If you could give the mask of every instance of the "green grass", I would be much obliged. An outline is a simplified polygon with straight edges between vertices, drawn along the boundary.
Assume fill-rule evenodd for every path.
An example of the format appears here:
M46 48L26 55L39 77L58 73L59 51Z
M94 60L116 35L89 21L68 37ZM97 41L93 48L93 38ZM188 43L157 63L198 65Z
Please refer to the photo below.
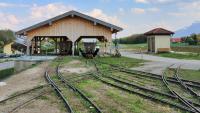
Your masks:
M189 80L200 82L200 70L197 71L193 70L183 70L183 68L180 72L180 77L184 79Z
M167 106L160 105L157 103L152 102L148 100L141 98L140 96L128 93L112 87L104 87L106 86L102 83L98 81L94 80L83 80L85 81L81 81L81 83L76 83L79 88L85 92L87 92L87 96L91 97L93 101L94 99L99 107L100 106L103 110L104 110L108 112L115 113L120 113L124 112L133 113L154 113L167 112L171 112L175 110L173 109L171 109ZM96 93L100 93L101 97L97 97ZM95 87L97 86L92 84L98 84L98 87ZM111 103L110 101L114 102L113 104L109 104ZM105 102L106 99L109 102ZM177 112L179 113L179 111L175 111ZM116 107L117 106L119 107ZM155 109L156 108L158 109Z
M145 62L146 61L137 59L125 57L118 57L120 58L116 57L99 57L101 58L96 58L96 60L103 62L104 62L115 65L119 65L123 67L129 68L138 66L142 65L140 64Z
M54 67L60 64L63 65L61 64L65 64L77 58L71 56L67 56L65 57L61 57L57 58L51 62L51 66L55 66Z
M12 75L13 73L14 75L14 68L8 68L10 69L1 70L0 73L0 80L2 80Z
M193 54L191 53L187 54L173 53L158 53L160 54L155 54L162 57L176 58L179 59L187 59L191 60L192 59L196 60L200 60L200 54Z
M144 44L122 44L118 45L120 46L120 49L124 50L137 51L143 50L141 51L147 50L147 44L146 43Z

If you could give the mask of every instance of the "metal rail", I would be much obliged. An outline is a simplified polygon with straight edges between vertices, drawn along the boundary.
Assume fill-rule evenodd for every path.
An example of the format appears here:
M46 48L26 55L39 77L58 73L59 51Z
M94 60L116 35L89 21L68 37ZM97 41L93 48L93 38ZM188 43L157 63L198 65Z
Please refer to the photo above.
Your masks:
M48 92L43 92L38 95L20 104L8 112L9 113L13 113L27 104L34 100L47 93Z
M164 74L163 72L162 78L163 82L169 90L174 96L177 96L180 101L184 104L191 109L195 110L195 112L200 113L200 110L192 104L190 103L182 97L177 93L170 88L169 85L169 84L166 79L164 75Z
M188 85L184 83L179 77L180 73L179 74L180 67L180 65L176 70L175 74L174 75L177 80L177 82L178 80L182 87L184 87L187 91L191 92L189 93L197 97L198 99L200 96L200 95L195 92L192 88L187 86Z
M89 105L92 105L95 109L97 113L103 113L98 106L93 103L83 92L71 84L67 81L66 81L62 75L59 71L59 67L57 67L56 72L57 72L57 76L61 79L62 82L74 91L76 92L84 99L89 103L91 104Z
M102 64L106 64L110 66L111 66L111 68L115 70L119 70L119 71L127 73L132 74L142 75L150 78L153 78L162 80L162 75L155 74L141 71L133 70L128 69L120 66L107 63L98 61L96 61L97 63ZM200 89L200 83L198 82L187 80L181 79L182 81L186 82L185 84L192 87L195 87ZM167 81L172 82L177 84L180 82L176 80L177 79L173 77L167 77Z
M131 90L127 88L121 86L117 84L111 83L105 80L104 80L100 77L96 75L93 76L96 78L96 79L101 81L102 82L111 86L127 92L134 94L136 94L145 98L159 102L163 103L164 104L170 105L170 106L174 107L187 111L194 113L195 113L195 111L187 108L187 107L174 103L172 103L168 101L161 99L158 98L154 96L141 93L137 91Z
M124 84L128 86L134 87L145 91L152 92L152 93L164 96L174 99L178 99L177 96L175 96L171 94L165 93L158 91L157 91L144 87L131 83L124 80L122 80L112 76L105 76L103 77L109 78L117 82ZM193 102L188 100L188 102L197 106L200 107L200 104Z
M22 95L24 95L32 91L46 87L48 85L42 85L37 87L36 87L25 91L13 96L12 96L0 101L0 103L6 102L7 101L13 99Z
M51 85L54 89L58 95L63 101L68 112L70 113L74 113L71 107L66 99L61 92L61 91L55 83L50 77L48 74L48 72L45 72L45 77L49 84L51 84Z
M131 90L127 88L123 87L118 84L111 83L101 78L101 77L94 74L93 74L95 78L99 80L104 83L117 88L127 92L139 95L148 99L149 99L160 102L164 104L167 104L173 107L174 107L187 111L194 113L196 113L196 111L192 109L188 109L188 107L174 103L172 103L168 101L161 99L158 98L154 96L145 94L142 93L137 91ZM99 70L95 62L94 63L95 67L97 71L97 74L102 74Z

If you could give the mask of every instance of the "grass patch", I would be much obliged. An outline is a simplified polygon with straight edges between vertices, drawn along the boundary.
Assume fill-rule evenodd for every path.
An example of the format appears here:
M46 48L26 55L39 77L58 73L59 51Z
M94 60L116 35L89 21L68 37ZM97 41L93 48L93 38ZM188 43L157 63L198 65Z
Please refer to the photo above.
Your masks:
M200 60L200 54L193 54L191 53L185 54L171 53L161 53L157 54L158 56L165 57L180 59L191 59L189 60L193 59L196 60Z
M49 100L49 97L48 97L44 95L41 96L37 99L45 100Z
M196 46L181 46L183 47L179 46L174 46L170 48L174 51L181 52L188 52L199 53L200 51L200 47Z
M103 62L110 63L108 64L118 65L129 68L132 67L140 66L142 62L143 64L144 62L144 60L134 59L135 58L121 57L117 58L119 57L99 57L101 58L96 58L96 60Z
M14 75L14 68L8 68L10 69L1 70L0 73L0 80L2 80L12 75L13 73Z
M60 57L55 59L51 62L51 66L56 66L60 64L62 65L63 64L68 63L74 59L76 59L76 58L71 56L68 56L64 57ZM78 57L77 56L77 58L78 58Z
M193 70L187 70L183 69L181 70L180 71L180 75L179 76L184 79L189 80L200 82L200 70L197 71Z

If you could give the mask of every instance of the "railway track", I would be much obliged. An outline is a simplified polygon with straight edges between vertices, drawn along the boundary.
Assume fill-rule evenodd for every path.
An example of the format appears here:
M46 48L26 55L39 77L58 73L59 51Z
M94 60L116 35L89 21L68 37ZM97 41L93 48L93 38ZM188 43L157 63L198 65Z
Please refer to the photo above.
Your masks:
M108 76L103 75L103 77L105 77L113 80L117 82L119 82L128 86L139 89L145 91L151 92L151 93L166 97L172 99L178 99L176 95L175 97L174 95L162 92L153 90L145 87L143 87L139 85L133 83L133 82L126 80L122 80L116 77L110 75ZM200 107L200 104L198 103L193 102L189 100L188 101L188 102L197 106Z
M20 100L19 102L16 103L20 103L18 105L15 105L13 107L11 107L11 109L10 108L7 111L6 108L2 111L6 113L13 113L17 111L20 109L24 108L26 106L30 103L36 99L44 95L47 93L47 91L43 91L43 88L44 88L49 85L43 85L27 90L13 96L9 97L1 101L0 104L6 104L9 101L12 102L14 99L18 99L20 97L25 95L28 95L31 96L30 98L26 99L25 100L21 102ZM36 91L38 91L39 89L40 93L39 94L34 94L34 93L36 93ZM34 96L31 95L33 92ZM41 92L40 90L42 90ZM31 94L30 93L31 93ZM10 106L10 105L9 106ZM6 110L6 111L5 110Z
M64 103L65 107L67 111L67 112L71 113L75 113L74 112L69 104L67 100L63 95L61 91L56 84L50 77L48 73L49 72L45 72L45 77L48 83L51 84L51 85L57 94L62 100Z
M181 80L183 79L180 79L179 75L180 75L179 71L180 69L180 65L176 70L174 75L177 80L178 82L179 80L180 85L186 89L186 90L190 92L190 94L191 94L199 99L200 95L197 93L190 87L186 84L184 84L186 83Z
M108 65L114 70L116 70L127 73L132 74L140 75L151 78L162 80L162 75L155 74L141 71L131 70L120 66L107 63L98 61L94 61L99 64L104 64ZM195 81L180 79L188 86L193 87L200 89L200 84L199 82L195 82ZM179 84L179 82L176 78L172 77L167 77L167 79L166 77L167 81L174 83Z
M176 92L170 88L169 84L167 80L164 75L164 74L163 72L162 78L163 82L169 90L171 93L172 94L175 96L184 104L189 108L193 110L197 113L200 113L200 109L198 107L194 106L195 105L189 102L181 96Z
M29 92L34 91L45 87L49 85L42 85L37 87L36 87L22 92L17 94L13 96L11 96L5 99L0 101L0 104L13 99L26 94L31 93Z
M59 73L59 68L58 66L56 70L58 78L66 85L74 91L74 92L79 94L86 102L90 104L90 106L92 106L95 110L97 113L102 113L101 109L95 104L93 103L95 102L93 102L80 90L74 86L66 80L64 78L60 72ZM80 77L79 75L78 77Z
M122 87L125 85L119 85L119 83L122 83L129 86L138 88L139 89L145 90L149 92L153 92L153 93L168 97L172 98L177 99L178 97L171 94L166 94L164 93L151 90L144 87L139 86L134 84L132 84L128 82L120 80L116 78L109 76L111 75L107 76L106 77L107 77L117 82L118 83L113 83L108 81L104 79L103 79L102 75L103 76L105 77L105 75L103 75L97 66L97 65L94 61L95 68L96 66L97 74L100 76L98 76L94 74L93 74L95 78L101 81L102 82L117 88L122 90L127 91L127 92L136 94L146 98L149 99L163 103L171 106L177 108L182 109L182 110L191 112L195 113L198 111L194 109L188 109L188 107L183 105L172 102L162 99L158 98L155 96L150 95L139 92L136 90L131 90L125 87ZM187 102L190 104L193 102ZM194 104L198 106L200 105L198 104Z

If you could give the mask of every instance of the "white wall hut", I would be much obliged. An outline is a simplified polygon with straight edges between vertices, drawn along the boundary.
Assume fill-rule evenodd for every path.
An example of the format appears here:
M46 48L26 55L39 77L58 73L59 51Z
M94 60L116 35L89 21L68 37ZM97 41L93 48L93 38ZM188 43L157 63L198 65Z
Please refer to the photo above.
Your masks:
M170 43L170 39L174 33L174 32L161 28L158 28L154 29L143 34L147 36L148 52L155 53L165 52L169 52L171 50Z

